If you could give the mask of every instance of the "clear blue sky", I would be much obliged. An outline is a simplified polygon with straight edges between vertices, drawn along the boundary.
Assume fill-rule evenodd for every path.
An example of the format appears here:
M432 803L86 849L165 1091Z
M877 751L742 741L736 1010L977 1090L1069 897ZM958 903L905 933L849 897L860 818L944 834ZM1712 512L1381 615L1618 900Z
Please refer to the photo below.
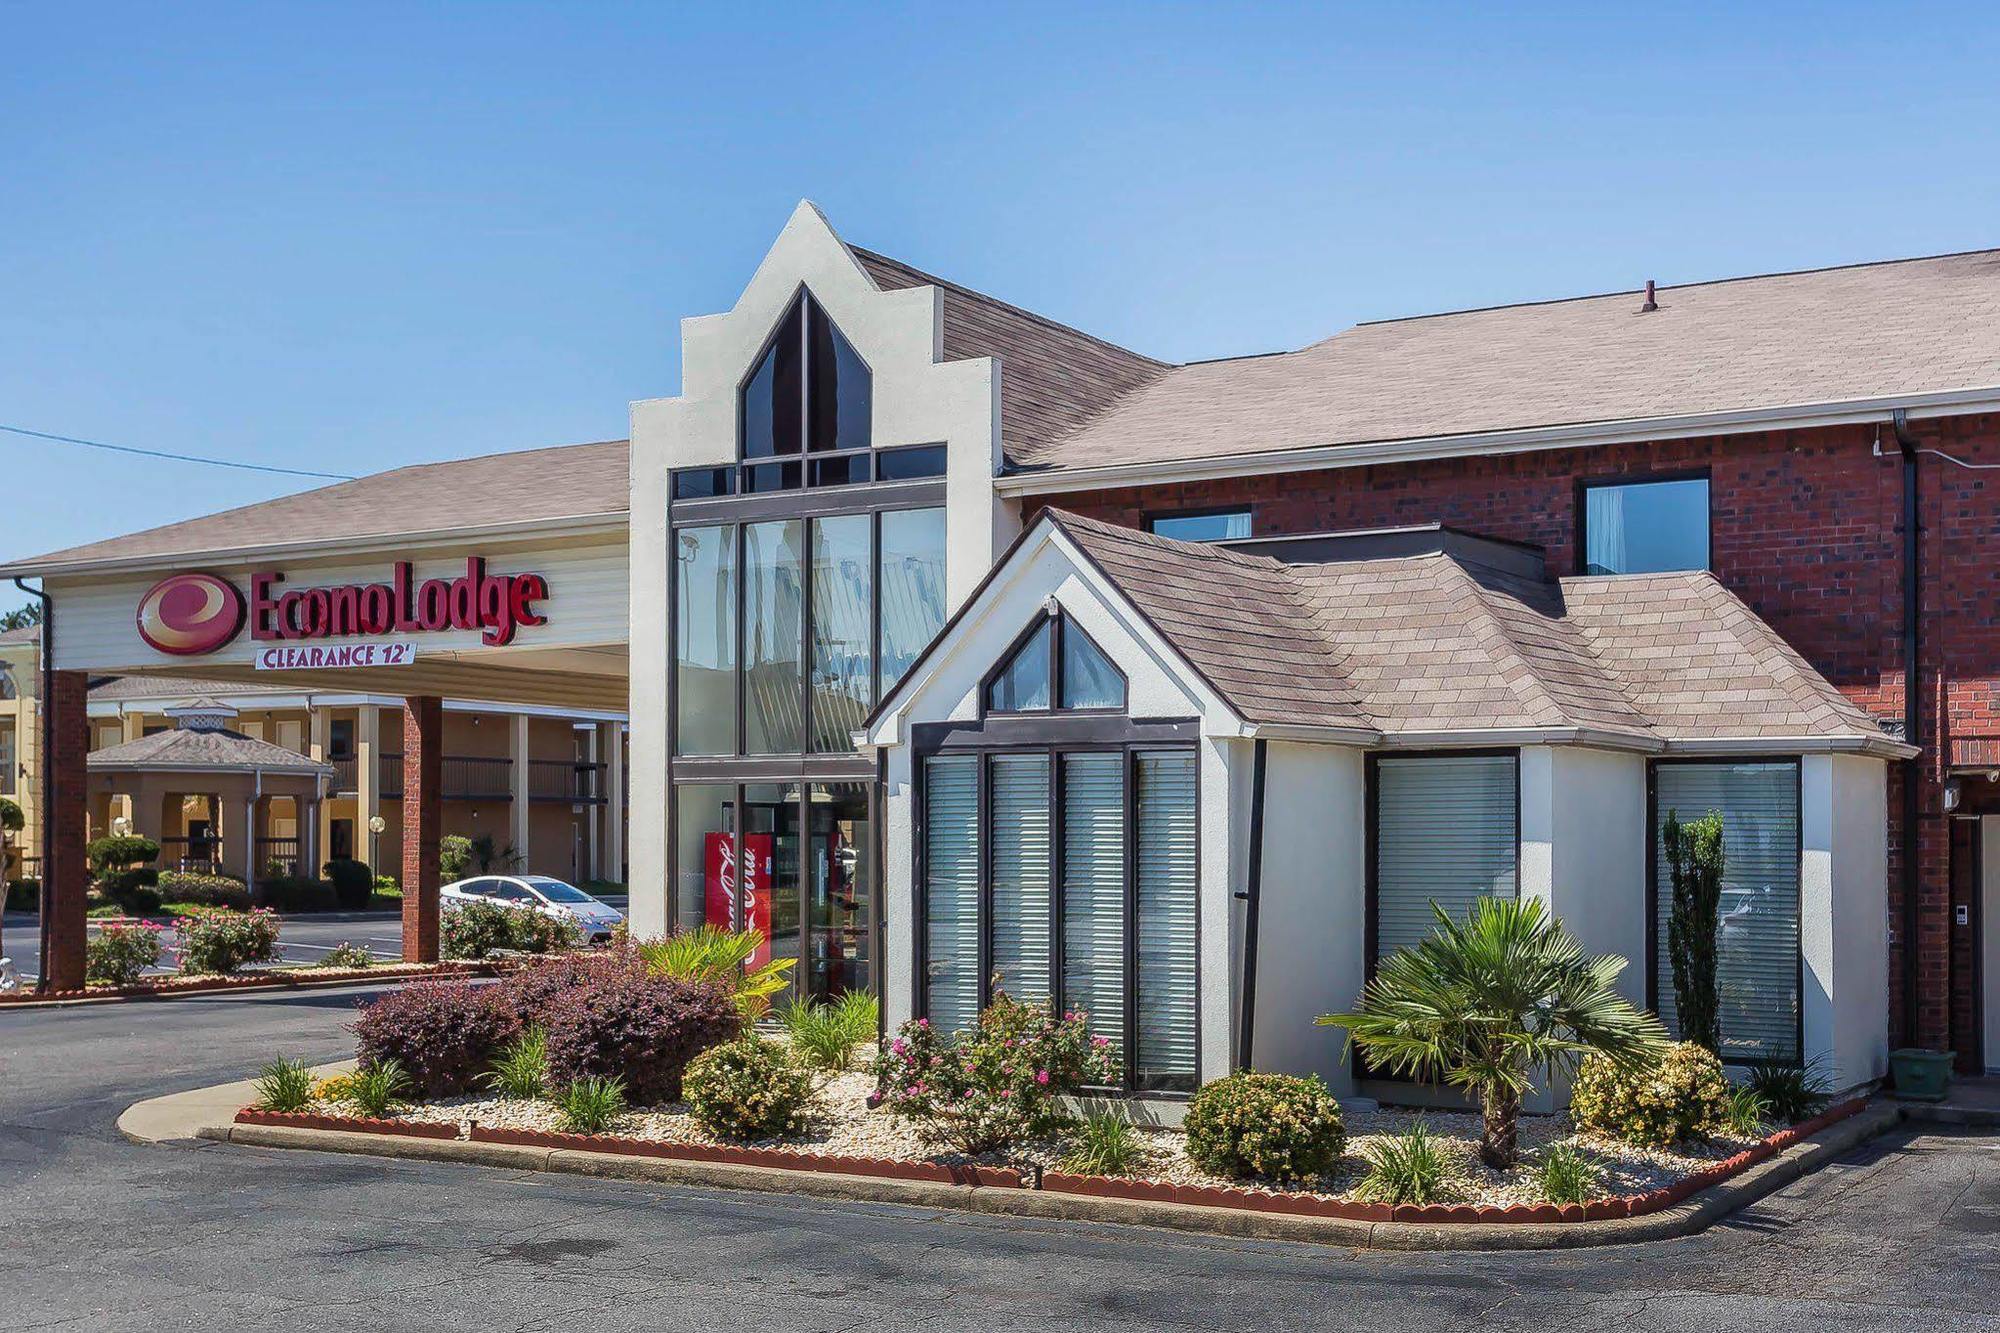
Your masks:
M813 197L848 238L1158 356L1192 359L1299 345L1362 319L1762 271L2000 245L2000 21L1991 5L1906 13L1865 6L1568 9L1357 7L927 5L866 9L772 2L687 11L662 5L6 6L0 95L0 423L145 447L341 472L624 434L626 402L677 390L677 319L728 307L797 198ZM302 483L103 454L0 435L0 556L37 552L269 497Z

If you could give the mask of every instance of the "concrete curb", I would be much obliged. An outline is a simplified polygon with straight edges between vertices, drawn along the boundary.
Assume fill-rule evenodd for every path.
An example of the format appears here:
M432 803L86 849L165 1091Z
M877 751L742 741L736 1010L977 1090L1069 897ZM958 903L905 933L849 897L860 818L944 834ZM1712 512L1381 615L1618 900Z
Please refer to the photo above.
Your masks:
M1020 1189L957 1185L681 1159L651 1158L556 1147L431 1139L233 1122L234 1112L252 1096L247 1082L141 1102L120 1118L120 1131L139 1142L203 1139L256 1147L329 1151L709 1188L741 1189L1045 1219L1150 1226L1248 1239L1294 1241L1361 1249L1502 1251L1577 1248L1646 1242L1690 1235L1782 1188L1902 1121L1902 1107L1881 1103L1846 1118L1672 1208L1639 1217L1580 1222L1503 1224L1380 1222ZM344 1061L316 1072L329 1073L353 1066Z
M288 992L356 986L377 986L434 979L485 978L499 975L505 968L498 962L450 960L443 964L427 965L426 970L411 970L399 963L384 962L365 969L327 969L325 975L313 975L314 969L299 967L294 970L242 973L233 978L178 985L135 986L97 993L59 992L45 998L29 992L21 997L0 999L0 1014L13 1010L27 1011L132 1002L157 1002L192 996L239 993Z

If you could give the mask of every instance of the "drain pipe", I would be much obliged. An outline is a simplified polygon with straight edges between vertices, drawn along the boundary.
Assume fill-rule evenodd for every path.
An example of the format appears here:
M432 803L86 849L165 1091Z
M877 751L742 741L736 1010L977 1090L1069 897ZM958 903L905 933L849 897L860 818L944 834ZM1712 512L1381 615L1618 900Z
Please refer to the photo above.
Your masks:
M39 600L42 610L39 647L41 681L38 714L40 733L37 760L37 776L42 786L38 805L40 861L38 868L38 951L36 991L44 994L51 988L48 973L51 948L51 850L55 844L52 757L54 752L52 639L53 623L52 600L45 591L29 587L18 575L11 580L20 591Z
M1237 1040L1236 1069L1248 1071L1252 1065L1257 975L1265 805L1267 741L1260 738L1253 741L1252 791L1248 839L1248 861L1244 889L1236 895L1245 905L1245 937L1242 962L1243 976Z
M1921 596L1918 447L1908 428L1907 411L1897 408L1892 415L1892 428L1902 459L1903 584L1904 742L1919 745L1921 714L1920 688ZM1922 758L1910 758L1903 786L1902 931L1903 1045L1918 1045L1918 1025L1919 841L1920 796L1918 786Z

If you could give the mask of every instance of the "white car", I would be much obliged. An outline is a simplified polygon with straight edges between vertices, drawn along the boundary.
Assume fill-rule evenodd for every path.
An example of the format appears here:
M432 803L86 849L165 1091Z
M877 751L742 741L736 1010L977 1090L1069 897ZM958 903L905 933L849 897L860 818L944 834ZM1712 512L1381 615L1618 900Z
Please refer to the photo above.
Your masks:
M609 943L614 927L626 919L619 911L563 881L543 876L521 875L482 875L458 881L440 888L441 906L448 907L457 902L483 900L537 911L542 914L569 920L578 926L588 944Z

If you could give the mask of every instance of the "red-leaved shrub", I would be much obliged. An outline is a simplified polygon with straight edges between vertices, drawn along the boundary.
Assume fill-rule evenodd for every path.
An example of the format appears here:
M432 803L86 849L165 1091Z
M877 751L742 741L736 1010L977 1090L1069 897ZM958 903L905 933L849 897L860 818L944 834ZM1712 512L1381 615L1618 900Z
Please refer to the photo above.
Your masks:
M475 987L463 980L423 982L386 995L363 1008L352 1029L357 1039L357 1057L364 1068L395 1058L409 1077L415 1094L429 1098L456 1095L473 1089L501 1046L520 1030L520 1018L496 987Z
M550 996L542 1012L528 1021L539 1021L546 1032L549 1080L557 1088L589 1077L622 1078L631 1104L646 1105L679 1100L684 1066L699 1052L737 1036L743 1023L727 986L653 976L630 961L613 958L577 971L574 982Z

